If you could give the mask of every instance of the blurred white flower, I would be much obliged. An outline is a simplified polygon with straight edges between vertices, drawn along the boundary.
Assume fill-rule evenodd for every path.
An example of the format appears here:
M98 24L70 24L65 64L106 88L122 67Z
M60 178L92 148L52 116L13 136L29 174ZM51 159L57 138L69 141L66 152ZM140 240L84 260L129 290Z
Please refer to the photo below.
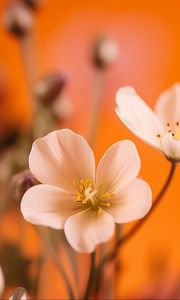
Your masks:
M116 95L116 101L117 105L116 112L122 122L135 134L143 140L163 152L168 159L173 162L180 162L180 84L176 84L161 95L158 100L155 109L154 113L149 106L138 96L135 90L131 87L125 87L119 89Z
M2 295L4 290L5 284L4 276L1 266L0 269L0 297Z
M143 217L149 210L151 206L151 191L147 183L140 179L136 178L140 169L140 159L134 143L128 140L118 142L110 147L98 164L96 174L95 173L95 161L94 154L84 138L68 129L54 131L46 136L35 141L32 148L29 159L29 164L31 172L42 184L30 188L25 194L22 200L21 206L21 210L25 219L33 224L49 226L56 229L64 229L66 237L69 242L74 249L80 252L93 252L97 244L108 241L112 237L114 230L114 223L121 223L128 222Z
M26 290L22 287L18 287L15 291L9 298L9 300L28 300L28 295Z

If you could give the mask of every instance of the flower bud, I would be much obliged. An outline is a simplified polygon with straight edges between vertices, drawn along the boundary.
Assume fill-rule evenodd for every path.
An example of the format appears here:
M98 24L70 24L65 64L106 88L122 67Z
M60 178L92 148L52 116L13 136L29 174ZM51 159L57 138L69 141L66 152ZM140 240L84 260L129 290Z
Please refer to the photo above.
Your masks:
M42 2L42 0L20 0L31 9L34 10L38 9Z
M92 57L93 62L96 67L102 69L109 66L110 65L117 59L118 55L118 49L116 44L111 40L110 39L101 37L96 42L93 50Z
M27 170L18 173L14 175L11 181L11 193L15 201L20 202L25 192L30 188L38 184L39 183L35 177L33 176L29 170Z
M63 121L67 119L72 113L73 110L72 105L71 99L66 95L64 94L59 100L54 102L53 105L52 109L52 113L54 117L57 121Z
M14 292L9 298L8 300L18 300L16 299L21 300L28 300L29 298L28 299L28 294L26 290L22 287L18 287Z
M35 96L39 102L43 103L48 106L49 105L54 102L61 93L67 81L64 75L59 73L54 73L56 74L51 74L46 76L37 82L34 93L35 93Z
M16 4L11 4L7 9L5 14L4 21L6 27L8 31L12 33L16 36L19 37L23 37L31 30L32 26L32 15L29 9L24 5L19 3L14 3Z

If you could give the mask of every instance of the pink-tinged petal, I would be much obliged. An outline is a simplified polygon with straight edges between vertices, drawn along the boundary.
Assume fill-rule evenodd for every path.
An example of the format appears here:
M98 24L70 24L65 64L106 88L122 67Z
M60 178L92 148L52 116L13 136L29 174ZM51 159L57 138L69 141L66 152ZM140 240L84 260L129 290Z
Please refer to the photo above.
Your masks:
M61 229L64 227L64 223L69 216L77 212L79 208L78 204L74 200L73 195L65 191L55 187L48 185L40 184L29 189L24 195L21 204L21 211L25 219L30 222L37 225L42 225L51 227L57 229Z
M163 135L160 140L161 142L162 148L165 155L168 159L174 162L180 162L180 140L178 140L174 139L171 133L166 133L168 134Z
M170 88L166 91L162 93L158 99L155 109L159 118L160 118L164 125L165 125L168 123L173 123L174 126L177 121L180 122L180 84L178 83L176 84L175 84Z
M66 237L71 246L77 251L83 253L89 253L93 252L97 244L103 243L109 240L112 236L114 232L114 221L111 215L103 211L102 211L98 215L97 211L93 211L90 209L83 211L74 215L66 220L64 228Z
M156 134L162 134L163 131L163 127L160 121L155 114L151 109L137 94L135 90L131 87L126 87L119 89L116 95L116 101L117 105L116 112L121 121L136 135L143 140L148 143L159 149L161 148Z
M136 179L132 182L121 191L114 196L111 201L111 207L107 208L106 211L112 215L116 223L126 223L143 217L147 214L151 207L152 203L152 195L151 190L148 184L144 181L140 179Z
M22 287L18 287L10 297L9 300L28 300L29 298L28 299L28 294L26 290Z
M135 145L132 141L128 140L123 140L112 145L107 151L101 159L98 166L97 170L96 181L97 186L103 183L104 187L103 192L113 192L120 190L130 182L138 175L140 168L140 158Z
M95 174L95 162L94 155L92 151L84 138L68 129L61 130L57 130L52 132L46 136L35 141L32 148L29 159L29 163L30 169L33 174L41 183L53 185L61 187L63 189L73 191L73 181L88 178L94 180Z
M1 266L0 269L0 297L2 295L4 291L5 285L4 275Z

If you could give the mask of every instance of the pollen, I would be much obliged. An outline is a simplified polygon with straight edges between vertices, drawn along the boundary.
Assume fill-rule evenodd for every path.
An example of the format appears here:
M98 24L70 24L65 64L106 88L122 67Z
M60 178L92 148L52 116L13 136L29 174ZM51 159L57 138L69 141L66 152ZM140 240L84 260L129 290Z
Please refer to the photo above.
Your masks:
M73 181L73 185L76 191L75 197L75 202L78 204L82 205L82 209L91 209L96 210L98 214L101 214L104 208L105 209L111 207L111 204L110 199L114 196L114 192L104 192L105 188L105 186L102 182L98 187L95 188L93 181L88 178L84 180L82 178L79 182Z

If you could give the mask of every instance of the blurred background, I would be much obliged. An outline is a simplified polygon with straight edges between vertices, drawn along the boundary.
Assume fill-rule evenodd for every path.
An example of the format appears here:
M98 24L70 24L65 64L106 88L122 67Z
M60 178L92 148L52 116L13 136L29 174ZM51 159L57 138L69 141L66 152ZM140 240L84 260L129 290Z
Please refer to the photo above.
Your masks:
M128 131L115 114L115 95L118 88L125 85L132 85L152 108L159 94L176 82L180 82L180 0L99 0L74 1L68 0L16 1L0 0L0 173L1 179L0 183L2 203L0 229L0 263L4 271L6 284L5 297L17 286L24 286L32 296L36 294L38 299L59 299L67 296L63 281L50 258L46 256L42 261L39 254L44 250L35 229L24 221L19 210L19 202L14 200L16 190L10 191L10 179L16 172L28 168L28 155L30 147L25 137L21 138L17 151L17 138L35 129L35 136L39 136L53 128L70 128L87 137L94 96L98 89L99 72L104 81L100 83L102 102L96 132L94 147L97 161L109 146L116 141L128 138L135 142L141 158L142 164L140 176L148 182L152 188L154 199L167 177L170 166L169 162L164 159L163 155L141 141ZM180 237L179 233L180 223L179 213L180 209L180 193L179 188L180 170L178 166L173 182L157 210L138 233L119 251L120 268L113 285L113 294L115 298L170 299L180 299ZM61 99L53 108L55 125L46 111L43 110L42 103L38 104L34 101L34 95L42 95L41 78L54 83L54 79L63 86L63 92L59 89ZM107 67L97 63L93 56L96 43L102 37L111 40L118 50L118 55L112 64ZM11 5L23 5L23 10L17 12L16 18L21 21L20 27L15 23ZM9 166L13 161L14 170L9 174ZM41 108L40 113L34 117L37 106ZM24 159L21 152L24 147L27 154ZM123 227L123 231L129 229L132 224ZM79 261L86 260L86 256L81 255ZM83 282L82 273L79 280ZM67 263L66 268L70 272Z

